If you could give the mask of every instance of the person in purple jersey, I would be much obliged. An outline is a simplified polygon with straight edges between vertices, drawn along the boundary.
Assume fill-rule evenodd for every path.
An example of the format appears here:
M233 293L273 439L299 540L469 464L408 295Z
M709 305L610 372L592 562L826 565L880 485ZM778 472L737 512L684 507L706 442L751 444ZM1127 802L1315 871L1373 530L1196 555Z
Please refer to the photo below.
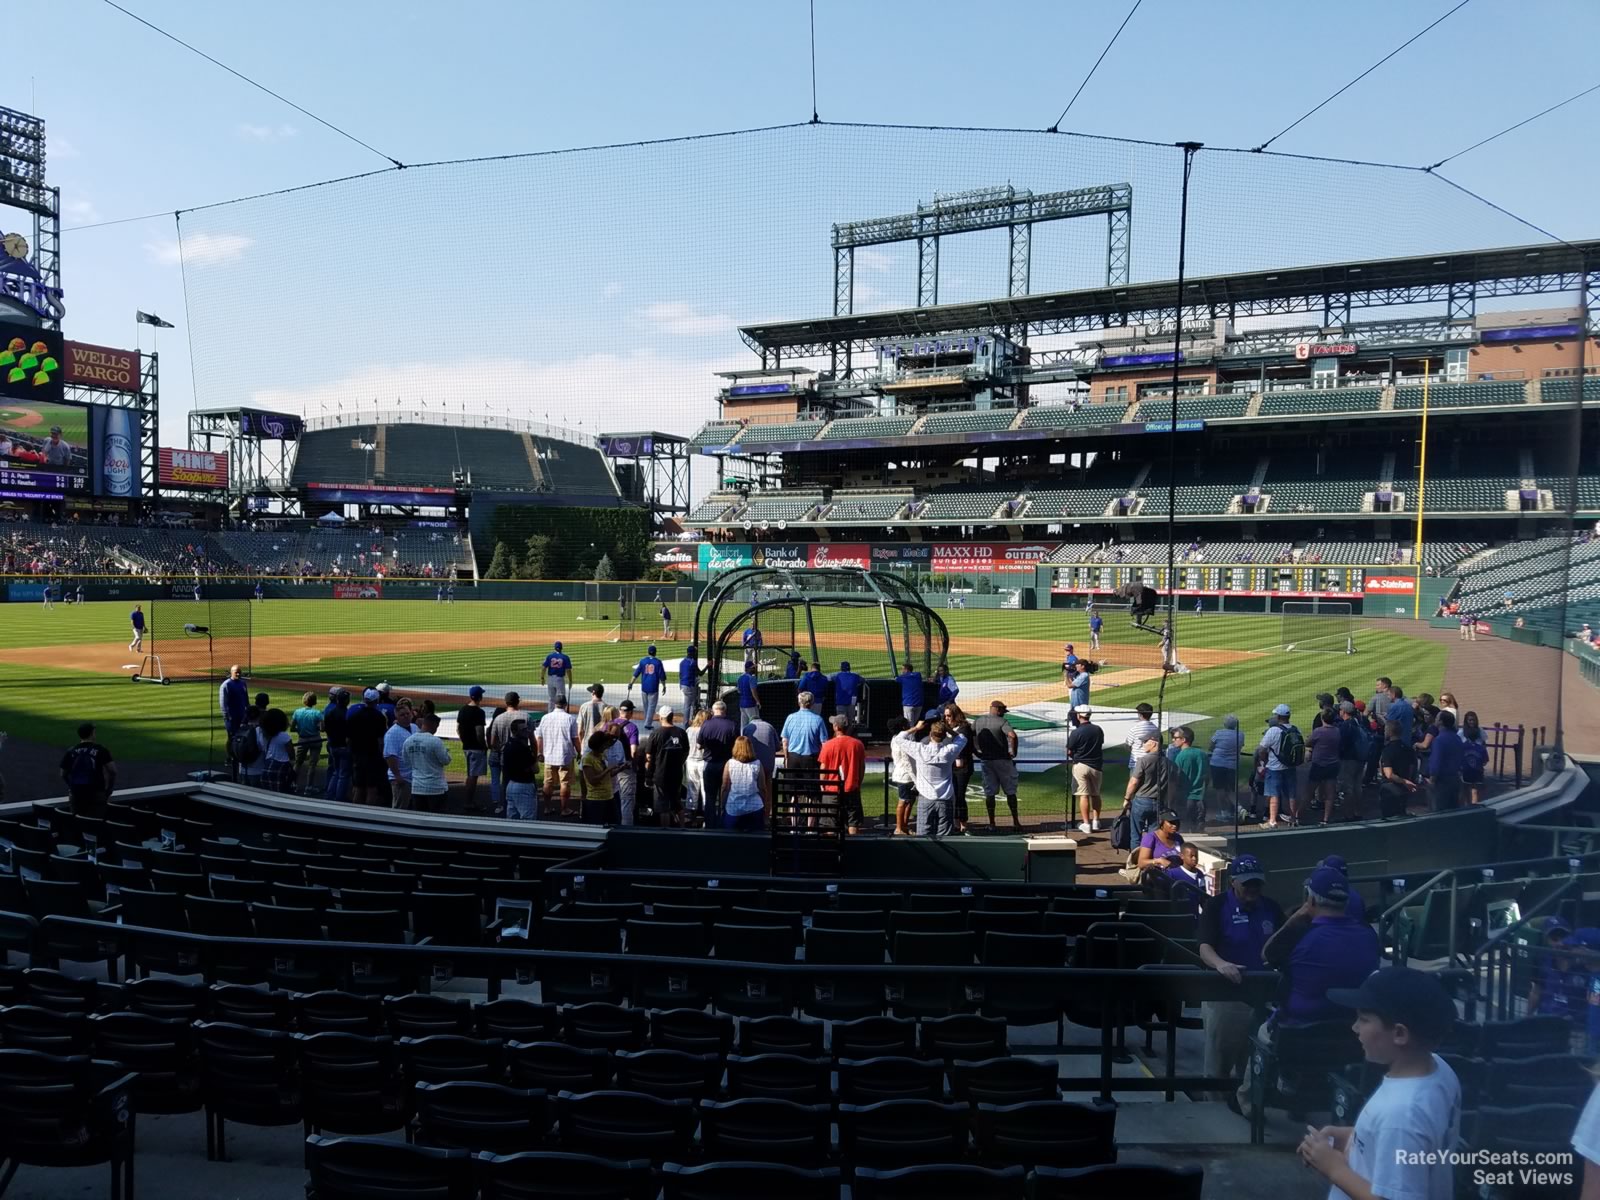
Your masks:
M1208 966L1238 986L1245 971L1263 968L1262 951L1270 937L1284 924L1284 915L1276 902L1264 896L1265 872L1254 855L1242 854L1232 861L1227 890L1209 898L1202 906L1198 926L1199 957ZM1253 1009L1249 1003L1237 1000L1203 1001L1202 1012L1205 1039L1204 1072L1211 1077L1243 1075L1248 1056ZM1232 1094L1212 1096L1225 1099L1237 1110L1237 1101Z

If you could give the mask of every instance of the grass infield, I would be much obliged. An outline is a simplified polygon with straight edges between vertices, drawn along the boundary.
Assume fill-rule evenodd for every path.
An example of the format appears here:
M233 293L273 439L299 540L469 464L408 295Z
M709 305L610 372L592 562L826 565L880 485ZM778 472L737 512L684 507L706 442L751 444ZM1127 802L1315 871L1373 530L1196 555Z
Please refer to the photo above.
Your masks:
M538 680L538 665L557 635L566 643L578 688L597 678L612 686L626 681L647 642L607 642L610 626L578 620L582 607L571 602L361 601L271 600L252 606L255 678L317 685L392 682L400 689L458 689L477 682L495 691ZM123 758L203 764L222 751L222 737L215 729L216 688L195 682L156 687L127 681L137 657L125 649L131 635L127 603L94 603L81 606L0 605L0 730L31 741L66 746L86 718L99 726L99 739ZM1166 679L1166 709L1202 715L1192 722L1202 745L1225 713L1235 713L1251 745L1274 705L1288 702L1306 733L1316 694L1343 685L1366 697L1377 675L1389 675L1411 695L1440 689L1449 647L1355 622L1356 655L1343 654L1343 623L1326 641L1336 652L1310 653L1304 625L1293 653L1282 648L1282 617L1270 614L1178 614L1178 658L1199 665ZM1066 701L1059 663L1065 642L1091 655L1083 613L968 610L942 613L952 634L950 664L970 710L980 710L991 695L1004 694L1015 708ZM1128 628L1125 614L1109 614L1104 634L1106 663L1090 691L1094 707L1121 708L1159 700L1159 646L1152 636ZM879 673L886 663L880 635L856 613L822 612L818 637L824 671L846 658L863 674ZM1036 816L1060 815L1065 783L1061 768L1023 775L1021 798L1025 813ZM1126 779L1123 758L1107 749L1106 796L1119 798ZM658 641L671 678L685 643ZM299 691L274 687L274 703L288 710L300 704ZM1020 730L1054 723L1018 711ZM782 629L767 631L769 647L787 639ZM879 801L870 780L866 804L875 811ZM981 792L971 805L981 823Z

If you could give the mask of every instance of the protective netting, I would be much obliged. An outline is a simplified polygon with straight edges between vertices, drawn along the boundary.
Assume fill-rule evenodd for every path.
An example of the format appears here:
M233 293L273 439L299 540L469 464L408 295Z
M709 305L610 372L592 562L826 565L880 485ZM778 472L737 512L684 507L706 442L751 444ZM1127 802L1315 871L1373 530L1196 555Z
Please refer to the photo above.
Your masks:
M1060 378L988 397L995 405L1126 404L1125 436L1041 448L973 439L970 458L949 462L948 438L925 464L914 447L861 458L695 459L694 502L726 483L806 498L714 532L731 564L768 550L827 546L819 469L841 488L905 487L905 500L857 513L850 549L935 543L926 567L906 553L905 578L949 622L950 665L972 706L1003 698L1032 725L1027 750L1058 770L1075 655L1097 663L1090 701L1114 717L1147 702L1206 742L1234 714L1251 749L1273 707L1287 703L1309 737L1319 697L1346 686L1366 707L1381 676L1533 742L1600 749L1593 692L1571 634L1600 618L1600 548L1584 534L1600 514L1593 345L1584 293L1598 277L1592 251L1544 271L1568 247L1434 175L1409 169L1212 149L1193 152L1185 212L1181 147L1042 133L820 125L588 151L419 167L186 213L180 218L198 400L359 421L398 409L435 424L515 416L592 434L653 429L688 436L718 414L719 372L795 365L841 377L871 368L873 348L833 334L773 349L762 324L896 311L903 336L951 330L947 306L1104 288L1024 327L1001 306L970 311L967 327L1024 341L1031 365L1144 357L1123 384ZM363 664L329 653L293 678L436 672L447 685L532 683L543 644L561 632L577 659L620 624L637 638L658 627L653 600L617 622L598 596L573 594L559 614L482 621L362 610L363 635L415 630L415 645L392 640ZM912 212L944 195L1009 186L1039 194L1123 183L1133 191L1126 260L1105 214L1029 225L1026 272L1004 228L941 238L935 274L914 242L858 246L846 280L830 244L834 224ZM860 610L836 609L820 623L818 639L774 610L766 651L775 669L791 648L835 671L848 642L873 671L891 665ZM1036 561L1005 573L937 561L941 545L1017 543L1040 546ZM1154 621L1136 623L1113 601L1134 580L1159 594ZM1519 327L1568 329L1519 359ZM918 507L941 489L958 495L937 527ZM1526 266L1493 274L1487 252L1510 248ZM1023 530L1006 516L1060 512ZM1338 656L1289 651L1329 639ZM478 644L473 627L513 626ZM600 650L608 677L627 666ZM1216 277L1253 272L1248 288ZM1305 616L1285 604L1329 604Z

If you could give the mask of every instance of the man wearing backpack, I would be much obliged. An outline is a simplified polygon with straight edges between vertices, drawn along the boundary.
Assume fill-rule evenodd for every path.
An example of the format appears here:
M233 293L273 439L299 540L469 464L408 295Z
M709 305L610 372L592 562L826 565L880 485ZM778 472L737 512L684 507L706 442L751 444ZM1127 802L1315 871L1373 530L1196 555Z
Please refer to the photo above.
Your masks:
M108 749L94 741L95 725L85 722L78 727L79 742L65 753L60 764L62 777L68 788L71 810L76 816L103 817L108 799L114 789L116 772L112 754Z
M266 764L265 744L262 740L260 726L262 711L253 705L247 708L245 723L230 739L230 754L237 768L237 781L244 786L261 787Z
M1279 704L1274 709L1257 751L1263 770L1263 793L1267 800L1268 814L1266 829L1278 829L1281 801L1289 800L1293 822L1298 823L1299 811L1296 782L1297 768L1305 761L1306 753L1304 737L1300 730L1290 722L1291 708L1286 704Z

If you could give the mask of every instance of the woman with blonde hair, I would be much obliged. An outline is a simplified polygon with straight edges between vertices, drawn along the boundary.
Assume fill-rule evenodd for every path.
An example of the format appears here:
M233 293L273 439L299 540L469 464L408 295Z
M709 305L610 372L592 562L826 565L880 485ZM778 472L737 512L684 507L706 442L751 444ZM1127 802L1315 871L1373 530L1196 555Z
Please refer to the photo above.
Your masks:
M723 768L722 786L724 827L736 831L763 832L767 827L772 805L771 782L760 763L753 740L742 735L735 742L731 759Z
M689 740L689 752L685 771L686 785L685 812L700 812L704 805L704 779L706 767L706 760L704 752L699 745L699 731L709 715L705 709L694 712L685 730Z

